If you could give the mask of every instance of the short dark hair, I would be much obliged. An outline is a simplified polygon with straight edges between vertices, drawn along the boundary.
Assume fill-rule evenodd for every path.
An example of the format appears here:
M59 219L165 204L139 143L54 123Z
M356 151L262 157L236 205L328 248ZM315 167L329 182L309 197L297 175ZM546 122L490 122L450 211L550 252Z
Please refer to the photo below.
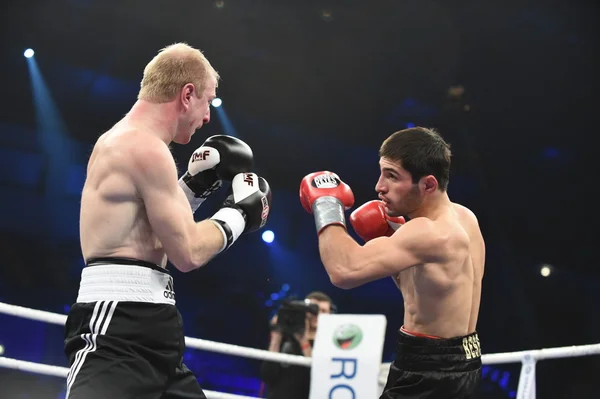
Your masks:
M319 301L332 303L332 301L330 297L326 294L322 292L318 291L315 291L310 293L304 298L309 299L313 299Z
M389 136L382 144L379 151L379 156L387 158L391 161L400 163L402 167L411 174L413 183L417 183L421 178L428 175L432 175L437 179L439 187L441 191L446 191L448 186L451 161L451 156L450 145L444 141L440 134L433 129L418 127L398 131Z

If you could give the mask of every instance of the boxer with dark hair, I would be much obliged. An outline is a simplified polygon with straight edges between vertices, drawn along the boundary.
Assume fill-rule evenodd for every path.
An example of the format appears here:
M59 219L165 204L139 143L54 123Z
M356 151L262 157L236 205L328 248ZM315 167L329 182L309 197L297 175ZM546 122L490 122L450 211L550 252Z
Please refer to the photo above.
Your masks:
M166 270L167 258L179 271L188 272L204 265L213 257L231 246L241 234L255 231L264 226L268 218L271 193L267 181L251 172L253 155L249 146L241 140L227 136L212 136L192 154L186 173L179 180L175 162L169 148L171 142L187 144L194 132L210 120L210 102L214 97L219 76L200 51L180 43L164 48L145 68L138 100L127 115L97 140L89 160L80 208L80 242L85 263L76 303L70 308L65 331L65 351L70 363L66 395L68 399L185 399L206 398L194 375L182 362L185 346L181 316L176 307L173 279ZM192 214L207 197L220 187L223 180L231 181L231 189L221 208L209 219L196 223Z
M375 188L380 199L368 202L351 213L350 220L355 231L366 243L360 246L346 231L345 211L354 205L354 196L349 186L334 173L325 171L308 174L301 182L300 197L304 209L314 214L321 258L333 284L341 288L350 289L384 277L393 277L404 298L404 321L398 335L396 358L392 365L381 399L436 398L451 399L475 397L481 377L481 350L476 330L485 260L485 244L475 215L467 208L451 201L447 193L451 154L449 145L434 130L417 127L396 132L384 141L380 149L380 176Z

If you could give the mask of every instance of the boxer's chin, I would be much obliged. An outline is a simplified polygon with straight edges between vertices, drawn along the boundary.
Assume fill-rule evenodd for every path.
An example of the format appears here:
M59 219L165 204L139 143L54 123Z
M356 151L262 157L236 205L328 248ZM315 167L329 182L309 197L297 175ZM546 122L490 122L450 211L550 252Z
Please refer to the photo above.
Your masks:
M193 134L178 136L176 136L173 141L178 144L183 145L188 144L191 140L191 136L194 134L192 133Z
M394 211L388 206L390 205L384 202L383 204L384 206L384 210L387 216L394 216Z
M384 209L388 217L397 217L402 216L402 214L394 209L390 207L388 203L384 203Z

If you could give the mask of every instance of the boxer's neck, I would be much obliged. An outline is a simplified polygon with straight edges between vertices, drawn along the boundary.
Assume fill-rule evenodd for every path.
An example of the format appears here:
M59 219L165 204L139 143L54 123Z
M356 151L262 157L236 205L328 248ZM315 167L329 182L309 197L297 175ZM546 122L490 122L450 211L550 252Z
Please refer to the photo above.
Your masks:
M148 132L158 137L168 145L172 142L177 132L178 120L178 113L174 102L164 103L154 103L143 100L138 100L133 106L128 114L129 122L137 128L142 128L148 130Z
M425 217L433 220L437 219L440 215L446 211L447 207L451 205L451 202L448 196L447 192L442 192L438 190L434 193L426 197L418 208L413 212L407 215L411 219L419 217Z

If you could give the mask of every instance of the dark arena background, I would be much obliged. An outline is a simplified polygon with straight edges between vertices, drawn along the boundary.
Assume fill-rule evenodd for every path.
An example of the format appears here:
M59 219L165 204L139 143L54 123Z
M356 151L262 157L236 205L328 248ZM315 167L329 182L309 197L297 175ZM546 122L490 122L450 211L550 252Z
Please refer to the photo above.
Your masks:
M212 134L230 134L245 140L254 150L256 172L268 179L273 191L272 213L265 231L244 236L234 246L198 270L185 274L170 266L186 336L261 349L268 348L269 321L284 300L318 290L330 294L340 313L386 315L387 327L382 363L393 361L396 332L402 323L403 301L391 278L350 290L333 287L320 261L313 219L302 208L297 194L300 181L308 172L333 170L353 188L357 206L376 197L379 144L392 132L413 126L435 127L453 147L449 197L475 211L488 247L478 330L484 354L600 343L600 266L598 259L597 161L600 155L597 143L600 4L590 0L455 1L427 0L217 0L175 1L21 0L2 3L2 106L0 110L0 303L65 314L76 299L83 263L79 245L79 204L88 158L96 138L118 121L135 102L144 66L163 46L182 41L202 50L222 78L217 94L223 104L211 107L211 122L196 133L189 146L172 145L172 151L182 174L193 150ZM1 314L0 319L0 356L66 367L62 326ZM204 389L264 398L257 360L188 348L184 358ZM537 398L598 398L599 355L538 361L536 370ZM0 399L65 398L65 379L0 367ZM521 364L484 365L481 398L516 398ZM208 199L196 215L197 220L211 216L224 198L224 190Z

